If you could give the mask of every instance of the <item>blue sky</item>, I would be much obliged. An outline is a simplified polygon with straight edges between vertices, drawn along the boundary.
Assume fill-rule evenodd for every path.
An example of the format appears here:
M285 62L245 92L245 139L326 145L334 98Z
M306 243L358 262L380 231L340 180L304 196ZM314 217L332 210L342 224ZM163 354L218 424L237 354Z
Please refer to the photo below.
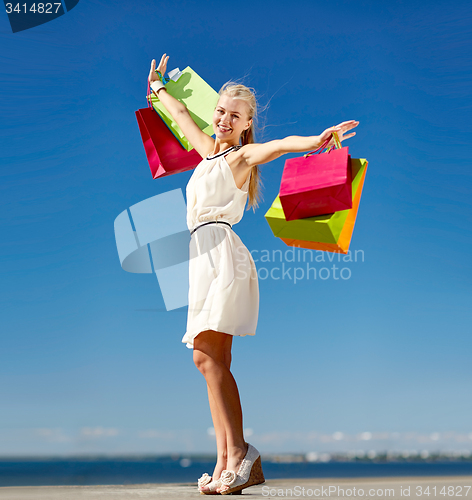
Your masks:
M120 267L113 232L113 219L126 208L154 195L179 188L185 190L191 171L152 181L134 113L145 105L146 83L151 59L170 54L169 68L190 66L216 89L229 79L240 78L257 90L260 104L269 106L261 116L262 140L321 133L324 129L347 119L360 120L356 137L346 142L353 157L369 159L369 166L350 250L362 252L364 259L337 265L349 268L351 279L260 279L260 312L256 336L234 339L234 373L240 389L248 437L263 452L368 449L472 449L471 355L471 235L470 110L472 8L465 2L252 2L250 7L221 2L138 3L82 1L68 14L35 28L12 34L6 14L0 17L2 83L0 88L1 206L1 237L0 454L183 452L214 451L205 382L193 364L191 353L181 341L186 325L186 308L166 312L156 277L126 273ZM265 197L256 213L248 210L235 229L250 251L290 249L274 237L263 216L277 195L286 156L261 168ZM281 262L256 262L258 270L280 266Z

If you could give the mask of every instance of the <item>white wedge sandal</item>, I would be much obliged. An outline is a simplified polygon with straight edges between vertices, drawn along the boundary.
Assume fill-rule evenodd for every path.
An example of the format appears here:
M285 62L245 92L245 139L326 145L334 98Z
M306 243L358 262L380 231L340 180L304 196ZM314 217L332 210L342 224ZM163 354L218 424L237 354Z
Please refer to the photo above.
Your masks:
M205 495L218 494L217 489L221 487L221 483L219 480L213 481L211 476L207 473L204 473L198 481L198 487L200 494ZM204 491L201 489L206 486L210 489Z
M263 474L260 455L257 449L248 443L248 451L240 466L237 474L233 471L224 470L216 483L221 483L221 485L218 489L218 493L223 495L240 493L244 489L256 485L264 483L265 479Z

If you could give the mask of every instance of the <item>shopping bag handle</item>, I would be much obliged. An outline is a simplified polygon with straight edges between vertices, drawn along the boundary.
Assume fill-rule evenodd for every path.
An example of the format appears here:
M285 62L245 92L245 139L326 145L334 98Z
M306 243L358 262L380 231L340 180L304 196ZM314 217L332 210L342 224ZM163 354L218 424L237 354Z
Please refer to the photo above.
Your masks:
M152 103L152 97L150 83L149 77L148 79L147 96L148 108L153 108ZM164 79L160 72L156 71L160 78L163 83L166 83L170 80L168 79ZM157 96L154 92L153 90L152 93L153 93Z
M147 97L148 108L152 108L151 99L151 94L150 81L148 77Z
M317 149L307 153L303 157L306 158L311 155L321 151L326 147L326 145L330 142L331 138L327 138L324 143L319 147ZM332 131L332 134L334 141L336 149L341 149L342 146L336 131ZM332 146L328 149L327 153L329 153L332 148Z

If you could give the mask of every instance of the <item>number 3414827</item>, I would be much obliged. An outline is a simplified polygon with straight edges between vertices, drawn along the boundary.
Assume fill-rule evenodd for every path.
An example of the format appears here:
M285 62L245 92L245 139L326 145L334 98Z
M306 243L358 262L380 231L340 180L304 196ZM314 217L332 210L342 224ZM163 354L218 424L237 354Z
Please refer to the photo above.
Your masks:
M22 14L30 13L39 14L53 14L57 13L60 8L62 4L61 2L57 3L34 3L30 5L27 3L20 4L20 3L15 4L9 3L5 4L7 14L15 13Z
M445 497L450 496L468 496L471 486L454 486L443 486L442 488L434 486L430 488L429 486L425 487L419 486L416 487L416 496L441 496Z

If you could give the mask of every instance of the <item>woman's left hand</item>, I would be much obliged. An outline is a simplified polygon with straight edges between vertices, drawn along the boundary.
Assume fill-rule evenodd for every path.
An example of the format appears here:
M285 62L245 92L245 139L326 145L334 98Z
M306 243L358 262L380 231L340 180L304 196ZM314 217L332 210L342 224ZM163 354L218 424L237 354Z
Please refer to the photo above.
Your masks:
M154 58L151 62L151 67L148 79L149 79L150 84L151 83L155 81L160 80L157 74L156 75L156 61ZM163 77L165 73L167 68L167 63L169 58L170 57L165 55L164 53L157 68L157 72L158 70L160 72Z
M330 140L326 147L334 146L335 144L332 134L333 131L336 131L340 142L353 136L357 134L354 132L347 135L343 135L354 128L360 123L354 120L349 120L351 121L346 121L334 127L331 127L325 130L319 137L320 141L320 145L330 138Z

